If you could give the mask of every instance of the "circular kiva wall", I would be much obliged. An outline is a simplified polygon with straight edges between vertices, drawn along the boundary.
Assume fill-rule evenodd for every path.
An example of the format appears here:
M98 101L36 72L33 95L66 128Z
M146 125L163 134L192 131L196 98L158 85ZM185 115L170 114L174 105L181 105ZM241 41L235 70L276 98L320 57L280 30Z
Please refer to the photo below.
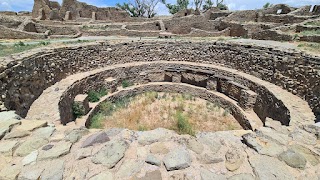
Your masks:
M133 62L160 61L179 61L219 65L250 74L260 79L277 85L292 93L297 95L306 100L316 116L320 117L320 87L319 83L320 73L320 57L313 57L297 52L293 52L263 47L223 43L155 42L134 42L109 45L104 43L43 50L39 52L27 54L23 57L19 57L7 58L3 60L4 64L0 69L0 85L1 99L6 109L15 110L22 116L26 116L31 105L40 95L45 89L69 75L117 64L121 64ZM271 90L262 88L251 82L246 77L236 77L220 73L213 74L207 73L205 77L215 76L217 79L219 75L224 76L220 82L233 82L229 86L242 87L247 88L258 94L256 103L262 106L254 108L257 113L262 120L267 116L280 121L284 124L288 125L293 115L287 112L288 106L278 99L286 99L287 97L267 92ZM169 73L170 69L166 66L162 69L162 73ZM172 73L179 73L179 65L174 68ZM206 66L203 66L202 72L206 70ZM204 86L200 82L198 86ZM298 113L293 116L300 116Z

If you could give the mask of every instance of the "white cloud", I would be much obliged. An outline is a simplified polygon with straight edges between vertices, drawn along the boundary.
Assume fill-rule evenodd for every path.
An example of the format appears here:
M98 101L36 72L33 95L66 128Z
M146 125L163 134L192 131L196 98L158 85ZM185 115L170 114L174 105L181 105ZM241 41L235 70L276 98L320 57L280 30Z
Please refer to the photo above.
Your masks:
M0 5L0 11L11 11L12 9L12 8L8 2L1 2Z

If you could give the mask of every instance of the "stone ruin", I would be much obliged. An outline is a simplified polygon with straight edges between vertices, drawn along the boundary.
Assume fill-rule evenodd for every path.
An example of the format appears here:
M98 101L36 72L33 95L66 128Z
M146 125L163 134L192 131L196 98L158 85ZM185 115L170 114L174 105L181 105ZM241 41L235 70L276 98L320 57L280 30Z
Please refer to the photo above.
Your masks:
M252 40L242 41L201 41L194 39L178 40L169 39L135 40L127 39L65 45L61 47L45 47L6 57L0 59L0 179L131 179L147 180L176 179L263 179L320 179L320 157L320 57L308 54L274 41L270 44ZM44 0L35 5L43 18L38 18L39 12L35 12L36 18L31 18L27 15L0 15L1 27L7 37L43 39L48 37L57 38L79 35L86 36L93 35L162 36L166 37L177 36L246 36L258 39L273 37L290 40L289 35L283 36L284 26L294 27L296 31L311 28L303 23L319 18L316 14L293 15L298 10L284 5L275 6L269 9L233 12L211 9L199 16L190 11L173 18L145 20L130 18L133 22L124 22L110 23L100 19L107 12L113 12L103 10L102 14L96 9L83 12L79 9L90 5L64 2L61 7L56 3ZM89 129L94 115L101 110L103 102L113 102L124 97L140 94L149 91L183 93L187 93L210 102L218 102L224 108L230 109L230 113L243 129L230 131L208 132L197 132L194 136L178 134L174 131L160 128L148 131L136 131L123 128L99 129ZM102 88L108 89L109 93L101 98L98 103L89 103L87 93L92 90L97 91ZM72 108L74 101L84 106L84 116L76 118ZM79 28L83 21L96 28ZM125 88L120 86L124 79L133 85Z
M100 8L81 2L76 1L78 0L63 0L61 7L58 2L46 0L34 0L34 6L32 12L32 17L41 20L76 20L80 18L92 18L92 15L95 14L95 20L120 20L128 18L130 16L126 12L119 9L113 7L105 8Z

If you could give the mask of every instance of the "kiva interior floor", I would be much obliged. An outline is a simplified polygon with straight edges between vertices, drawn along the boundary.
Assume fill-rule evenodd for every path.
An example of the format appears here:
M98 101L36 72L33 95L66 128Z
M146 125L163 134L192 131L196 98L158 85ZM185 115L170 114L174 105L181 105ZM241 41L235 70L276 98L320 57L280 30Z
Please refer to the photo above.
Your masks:
M91 128L108 128L117 127L126 128L134 130L152 130L161 127L174 130L179 133L195 133L201 131L218 131L242 129L241 125L237 121L230 113L228 109L221 108L219 103L212 103L203 99L197 98L187 94L167 93L149 92L135 96L122 99L115 102L106 102L102 104L100 112L95 115L91 124Z

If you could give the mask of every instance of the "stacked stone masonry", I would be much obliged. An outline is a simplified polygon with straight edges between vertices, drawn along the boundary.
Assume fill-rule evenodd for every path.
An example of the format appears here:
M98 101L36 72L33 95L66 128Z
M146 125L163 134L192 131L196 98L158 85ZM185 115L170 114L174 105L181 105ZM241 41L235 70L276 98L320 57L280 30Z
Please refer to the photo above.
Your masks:
M3 109L15 109L20 115L25 116L31 104L42 92L46 88L69 75L74 73L86 71L114 64L143 61L155 61L159 60L170 61L184 61L205 63L212 64L219 64L248 73L277 85L305 99L313 110L316 116L319 116L320 109L319 108L319 58L303 54L299 52L290 51L261 47L223 43L208 43L170 42L166 43L160 42L150 42L146 43L128 43L112 45L102 44L89 45L80 47L59 48L40 52L22 58L12 59L4 59L5 64L1 67L1 99L4 104Z

